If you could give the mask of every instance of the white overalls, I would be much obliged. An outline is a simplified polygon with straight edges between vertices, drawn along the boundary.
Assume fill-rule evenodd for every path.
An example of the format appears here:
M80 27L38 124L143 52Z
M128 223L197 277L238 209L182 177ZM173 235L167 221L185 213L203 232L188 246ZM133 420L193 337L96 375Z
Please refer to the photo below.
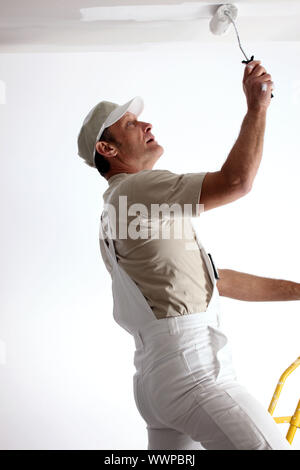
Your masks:
M133 387L135 402L138 410L147 425L148 437L148 449L175 450L279 450L290 449L290 445L282 435L270 414L237 382L227 338L219 328L219 295L211 262L196 233L197 242L202 253L213 284L213 293L206 311L182 316L157 319L137 285L117 262L113 240L106 235L105 223L108 227L108 218L101 215L100 229L106 250L112 266L113 316L116 322L134 337L136 349L134 356L136 371L133 377Z

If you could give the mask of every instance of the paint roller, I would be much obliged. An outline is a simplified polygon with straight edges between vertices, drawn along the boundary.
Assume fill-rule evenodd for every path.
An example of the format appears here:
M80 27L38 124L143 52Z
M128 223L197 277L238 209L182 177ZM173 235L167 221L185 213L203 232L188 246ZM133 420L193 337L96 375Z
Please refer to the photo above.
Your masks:
M246 60L243 60L241 63L248 64L255 59L253 55L249 60L242 47L237 28L235 24L236 19L238 14L238 10L236 6L232 4L224 4L219 6L216 12L212 18L209 24L210 30L213 34L218 35L222 35L226 33L229 27L232 23L235 29L240 48ZM272 99L274 94L271 94ZM264 83L262 87L266 86Z

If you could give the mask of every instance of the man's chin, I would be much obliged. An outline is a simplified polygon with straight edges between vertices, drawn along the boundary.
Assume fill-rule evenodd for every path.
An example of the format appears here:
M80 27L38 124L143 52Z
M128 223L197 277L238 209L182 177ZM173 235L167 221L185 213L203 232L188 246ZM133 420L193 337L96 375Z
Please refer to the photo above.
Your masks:
M161 145L157 144L157 146L160 150L159 158L164 152L164 149Z

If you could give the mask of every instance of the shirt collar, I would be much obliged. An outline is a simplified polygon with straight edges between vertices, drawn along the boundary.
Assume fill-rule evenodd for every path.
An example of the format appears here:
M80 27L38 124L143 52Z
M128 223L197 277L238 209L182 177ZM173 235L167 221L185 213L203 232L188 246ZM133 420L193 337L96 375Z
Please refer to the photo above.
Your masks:
M107 180L109 185L111 185L116 179L121 178L128 175L127 173L119 173L114 175L113 175Z

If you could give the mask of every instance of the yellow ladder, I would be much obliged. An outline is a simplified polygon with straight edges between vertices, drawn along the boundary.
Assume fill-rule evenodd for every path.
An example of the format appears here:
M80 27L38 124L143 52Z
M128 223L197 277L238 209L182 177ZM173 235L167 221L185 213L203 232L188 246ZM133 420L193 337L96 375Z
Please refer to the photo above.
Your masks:
M286 438L291 445L294 438L297 428L300 428L300 399L293 416L279 417L275 417L274 419L276 423L290 423L290 426L286 436ZM274 412L276 406L281 392L285 382L287 378L300 364L300 357L298 357L296 361L291 364L284 372L281 376L275 390L273 397L269 406L268 411L272 416Z

